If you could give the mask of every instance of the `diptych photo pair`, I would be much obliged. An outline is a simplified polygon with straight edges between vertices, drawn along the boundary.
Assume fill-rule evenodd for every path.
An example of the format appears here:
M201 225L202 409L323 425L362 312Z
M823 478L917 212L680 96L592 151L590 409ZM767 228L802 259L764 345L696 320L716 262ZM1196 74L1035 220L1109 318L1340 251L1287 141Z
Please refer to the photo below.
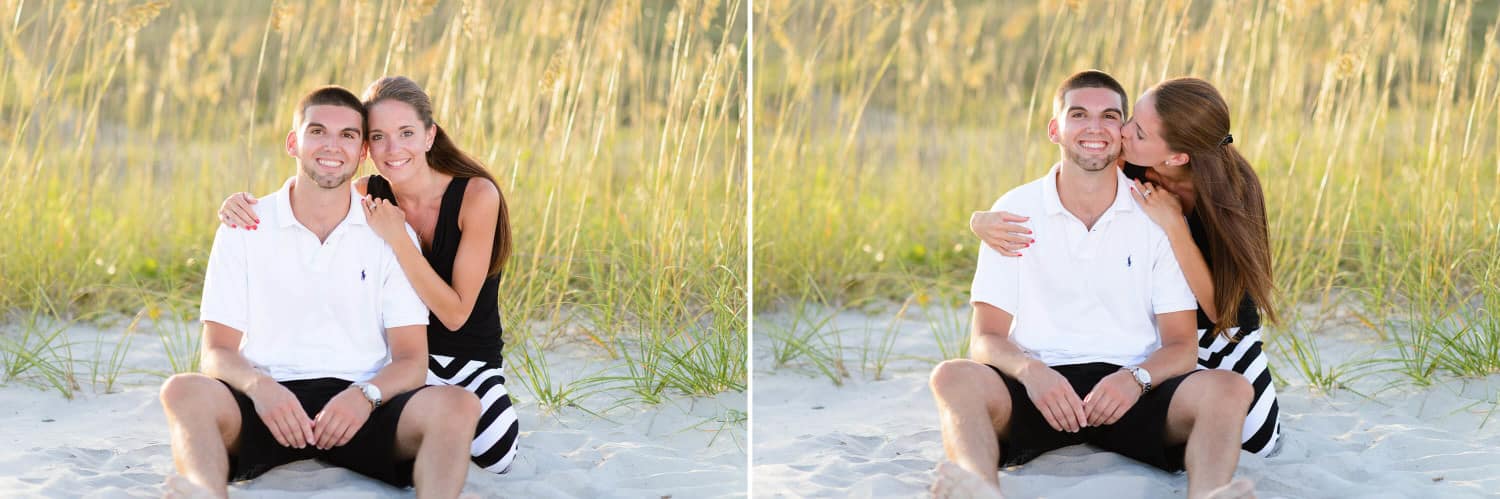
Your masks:
M0 1L0 407L0 497L745 498L1231 498L1496 497L1500 489L1500 287L1500 4L1476 0L997 0L265 0Z

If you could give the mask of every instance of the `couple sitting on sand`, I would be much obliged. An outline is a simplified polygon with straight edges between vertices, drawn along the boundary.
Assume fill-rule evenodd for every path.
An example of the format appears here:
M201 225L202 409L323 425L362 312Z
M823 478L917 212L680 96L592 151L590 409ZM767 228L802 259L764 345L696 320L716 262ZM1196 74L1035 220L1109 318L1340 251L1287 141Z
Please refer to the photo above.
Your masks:
M984 239L971 292L974 313L969 358L944 361L930 375L948 461L939 466L933 492L938 497L1000 497L997 467L1020 465L1050 450L1085 442L1169 471L1187 470L1189 497L1253 497L1250 481L1233 479L1241 449L1264 456L1275 452L1280 441L1275 395L1261 350L1257 306L1272 317L1270 254L1263 197L1257 176L1234 147L1227 105L1212 85L1192 77L1168 80L1147 91L1136 104L1136 115L1128 118L1124 88L1105 72L1085 71L1070 76L1057 90L1047 136L1060 147L1062 158L1045 177L1012 190L971 220L972 229Z
M241 192L225 201L206 272L202 301L202 373L178 374L164 382L160 398L168 420L177 475L168 479L167 496L227 497L227 481L251 479L281 464L313 457L401 487L415 486L423 497L457 497L465 482L470 460L490 472L503 473L514 459L519 425L504 385L497 292L500 272L510 250L509 218L496 183L481 165L457 148L433 119L430 98L413 80L397 76L372 82L362 101L343 87L322 87L299 101L284 148L297 162L297 174L260 203ZM367 152L380 174L349 182Z

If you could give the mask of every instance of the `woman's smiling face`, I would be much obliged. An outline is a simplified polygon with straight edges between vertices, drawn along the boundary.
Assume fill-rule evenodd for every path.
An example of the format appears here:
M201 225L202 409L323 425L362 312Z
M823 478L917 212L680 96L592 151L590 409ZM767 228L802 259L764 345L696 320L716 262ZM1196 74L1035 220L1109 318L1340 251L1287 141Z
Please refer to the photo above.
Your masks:
M372 105L368 110L369 121L368 144L370 156L380 174L394 182L398 182L428 168L426 153L431 147L435 136L435 127L426 127L412 106L396 99L386 99Z

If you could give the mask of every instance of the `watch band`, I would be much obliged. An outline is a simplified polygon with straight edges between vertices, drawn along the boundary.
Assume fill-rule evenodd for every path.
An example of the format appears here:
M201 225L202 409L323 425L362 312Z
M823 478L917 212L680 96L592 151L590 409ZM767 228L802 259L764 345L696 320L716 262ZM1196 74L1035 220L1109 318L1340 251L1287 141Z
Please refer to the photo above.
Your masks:
M359 390L361 394L372 406L372 410L377 408L383 403L383 399L377 386L366 382L357 382L349 385ZM375 392L372 395L371 391Z
M1142 393L1143 395L1151 390L1153 386L1150 380L1150 376L1149 371L1145 371L1141 366L1125 366L1120 369L1130 372L1133 378L1142 389ZM1144 376L1141 374L1144 370Z

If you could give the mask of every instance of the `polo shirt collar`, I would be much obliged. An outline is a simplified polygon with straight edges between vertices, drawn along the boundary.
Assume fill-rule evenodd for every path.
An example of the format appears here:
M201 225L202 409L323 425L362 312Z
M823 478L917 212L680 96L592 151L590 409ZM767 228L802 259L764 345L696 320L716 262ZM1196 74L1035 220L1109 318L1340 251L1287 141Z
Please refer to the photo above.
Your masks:
M1043 204L1048 215L1057 215L1067 212L1060 200L1057 185L1057 179L1063 162L1059 161L1052 166L1047 175L1047 181L1043 182ZM1115 199L1105 214L1118 211L1134 211L1136 204L1129 191L1132 181L1126 177L1121 169L1115 167L1115 172L1117 176L1117 190Z
M288 180L278 192L276 204L278 226L283 228L300 225L293 213L290 203L291 190L294 180ZM360 203L361 197L351 181L349 187L350 191L350 209L344 221L359 225L367 225L366 216Z

